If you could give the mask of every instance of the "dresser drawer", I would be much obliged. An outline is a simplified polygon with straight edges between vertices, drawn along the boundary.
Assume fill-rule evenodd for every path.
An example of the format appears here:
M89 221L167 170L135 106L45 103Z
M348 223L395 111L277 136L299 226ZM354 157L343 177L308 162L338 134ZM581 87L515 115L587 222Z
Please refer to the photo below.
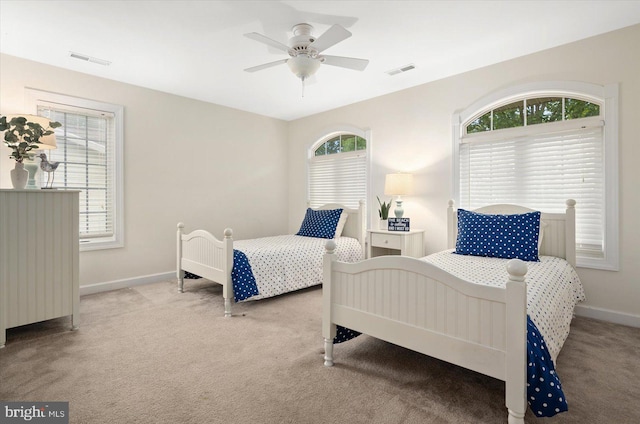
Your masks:
M402 235L387 234L377 233L371 233L371 242L372 246L377 247L381 247L402 250Z

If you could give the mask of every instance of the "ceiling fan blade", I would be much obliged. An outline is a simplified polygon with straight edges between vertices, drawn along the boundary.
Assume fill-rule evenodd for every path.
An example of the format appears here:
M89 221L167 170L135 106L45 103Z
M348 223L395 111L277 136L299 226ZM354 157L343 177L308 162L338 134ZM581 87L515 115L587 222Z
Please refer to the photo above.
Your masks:
M244 71L249 72L254 72L265 69L282 64L286 63L288 59L282 59L280 60L260 65L245 69L244 70Z
M347 57L335 56L330 56L324 55L320 57L324 59L322 63L328 65L346 68L361 71L363 71L367 66L370 60Z
M331 26L327 31L320 36L312 43L308 46L320 52L350 37L353 34L341 26L336 24Z
M266 44L270 46L284 51L288 53L290 49L288 46L270 38L255 32L251 32L253 33L249 33L243 34L247 37L253 40Z

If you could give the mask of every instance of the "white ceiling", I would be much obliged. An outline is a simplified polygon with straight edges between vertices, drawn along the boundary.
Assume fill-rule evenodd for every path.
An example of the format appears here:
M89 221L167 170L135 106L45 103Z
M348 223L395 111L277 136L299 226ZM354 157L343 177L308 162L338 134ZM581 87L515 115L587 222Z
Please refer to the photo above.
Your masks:
M403 89L624 27L640 23L640 1L280 1L29 1L0 0L0 52L68 69L286 120L291 120ZM246 68L286 58L287 54L242 36L249 32L258 32L287 45L292 25L303 22L313 24L316 37L338 22L354 35L327 50L325 54L370 59L369 67L363 72L323 65L302 94L301 83L284 64L254 73L243 72ZM70 51L112 62L107 66L70 58ZM386 75L386 71L414 63L415 70L393 76Z

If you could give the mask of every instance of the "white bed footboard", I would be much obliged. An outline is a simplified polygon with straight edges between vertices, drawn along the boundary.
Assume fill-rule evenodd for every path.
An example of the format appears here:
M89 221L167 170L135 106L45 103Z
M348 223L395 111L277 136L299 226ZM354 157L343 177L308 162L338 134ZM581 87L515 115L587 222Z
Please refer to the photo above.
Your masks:
M177 223L177 276L179 284L179 291L183 293L184 279L184 272L187 271L222 285L225 308L225 317L231 316L231 307L234 295L231 274L233 266L233 247L232 230L228 228L224 230L224 240L219 240L210 233L204 230L197 230L184 235L184 223Z
M336 334L336 324L457 365L506 381L506 404L509 411L509 423L523 423L526 409L526 337L527 327L526 286L524 279L527 269L526 263L516 259L509 261L506 289L475 284L460 279L424 261L412 258L397 256L378 257L357 263L337 262L335 255L335 243L329 240L324 260L323 305L323 336L325 340L325 366L333 365L333 339Z

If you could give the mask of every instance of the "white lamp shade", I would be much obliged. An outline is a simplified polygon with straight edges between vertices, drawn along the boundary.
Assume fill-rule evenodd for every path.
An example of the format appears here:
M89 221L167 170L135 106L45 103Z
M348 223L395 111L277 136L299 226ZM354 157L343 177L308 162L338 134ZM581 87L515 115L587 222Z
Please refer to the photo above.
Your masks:
M387 174L385 180L385 187L384 191L385 195L394 195L399 196L412 194L413 190L413 175L404 173L396 173L392 174Z
M35 115L19 114L21 115L11 115L7 117L8 120L12 119L16 117L24 117L28 122L37 123L41 125L46 130L50 125L51 120L47 118ZM38 150L48 150L57 148L55 133L41 137L39 140L39 145Z

